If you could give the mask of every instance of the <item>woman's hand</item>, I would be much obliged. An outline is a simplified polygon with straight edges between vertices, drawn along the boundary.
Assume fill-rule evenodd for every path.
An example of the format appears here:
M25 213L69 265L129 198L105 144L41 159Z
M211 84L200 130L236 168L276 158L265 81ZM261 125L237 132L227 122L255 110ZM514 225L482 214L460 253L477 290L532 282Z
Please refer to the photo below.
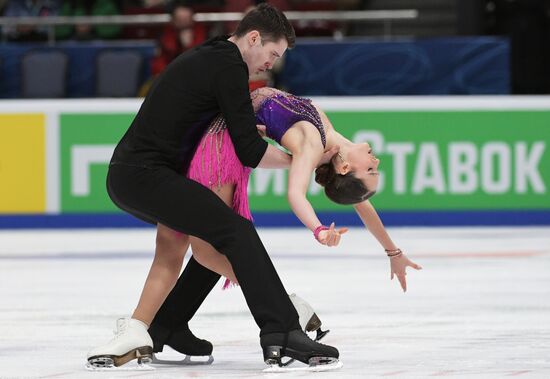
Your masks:
M404 292L406 292L407 288L406 279L406 268L411 267L417 270L421 270L422 268L421 266L413 262L404 254L400 254L399 256L391 257L390 256L391 277L391 281L396 275Z
M346 233L349 229L344 227L344 228L335 229L335 223L333 222L328 229L320 231L318 237L318 241L322 244L328 246L336 246L339 244L342 234Z

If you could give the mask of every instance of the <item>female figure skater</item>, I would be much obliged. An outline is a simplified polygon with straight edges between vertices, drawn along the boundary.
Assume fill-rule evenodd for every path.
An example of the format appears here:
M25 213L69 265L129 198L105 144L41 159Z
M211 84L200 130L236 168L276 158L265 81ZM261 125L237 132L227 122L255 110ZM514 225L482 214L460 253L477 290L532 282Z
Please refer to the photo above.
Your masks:
M308 100L271 88L260 88L251 94L260 134L265 134L292 152L288 185L288 200L294 212L311 231L320 243L330 246L338 245L341 236L347 229L335 229L334 224L328 227L322 225L305 195L314 169L317 182L323 186L326 194L331 200L339 204L352 204L364 224L384 248L390 259L391 279L396 275L402 287L406 292L406 267L422 268L408 259L389 237L375 209L367 199L376 192L378 181L378 160L367 143L357 144L344 137L335 130L325 113ZM149 325L157 313L156 321L162 313L185 309L184 304L176 304L184 297L171 294L172 304L159 310L161 303L176 281L186 251L191 244L194 259L205 267L226 277L225 287L231 282L238 283L228 259L210 245L197 237L182 235L159 223L157 230L157 241L171 247L158 250L138 305L132 317L141 320ZM248 204L247 187L251 169L242 165L236 155L223 119L220 115L212 123L207 133L203 137L191 162L187 176L211 189L230 207L240 215L248 219L252 218ZM198 345L207 342L186 335ZM150 332L154 340L156 336L151 327ZM183 286L178 283L176 290L180 291ZM159 351L163 346L156 346L154 350ZM169 250L169 255L161 252Z

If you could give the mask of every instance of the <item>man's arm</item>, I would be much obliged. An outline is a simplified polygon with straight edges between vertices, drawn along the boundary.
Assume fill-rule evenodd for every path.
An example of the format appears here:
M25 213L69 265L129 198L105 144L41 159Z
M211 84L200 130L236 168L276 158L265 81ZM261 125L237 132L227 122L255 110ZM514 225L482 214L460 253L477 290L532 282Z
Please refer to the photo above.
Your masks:
M248 79L246 68L237 64L229 64L219 71L214 79L214 92L223 116L226 121L229 133L231 137L237 156L243 165L254 168L258 165L264 156L268 147L268 143L261 138L256 129L256 119L253 110L248 87Z
M268 145L267 149L264 155L258 165L258 167L262 168L271 169L283 168L285 169L289 168L292 160L291 156L276 147L272 145Z

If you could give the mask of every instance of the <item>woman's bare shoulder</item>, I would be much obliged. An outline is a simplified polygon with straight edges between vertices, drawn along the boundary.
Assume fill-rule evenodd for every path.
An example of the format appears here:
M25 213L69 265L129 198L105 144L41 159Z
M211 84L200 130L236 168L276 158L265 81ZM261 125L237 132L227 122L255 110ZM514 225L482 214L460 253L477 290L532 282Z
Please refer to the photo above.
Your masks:
M283 146L294 154L297 154L306 152L315 156L323 153L324 150L321 139L319 137L319 133L315 126L306 121L299 121L292 126L284 135L281 141Z

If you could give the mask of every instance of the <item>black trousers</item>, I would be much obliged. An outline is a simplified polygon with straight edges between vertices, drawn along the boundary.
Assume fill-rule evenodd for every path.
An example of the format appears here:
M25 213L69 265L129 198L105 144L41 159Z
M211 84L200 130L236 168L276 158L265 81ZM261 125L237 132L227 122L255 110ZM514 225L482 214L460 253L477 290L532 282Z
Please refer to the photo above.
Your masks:
M176 284L155 316L151 325L156 325L155 329L158 333L162 333L155 336L160 342L164 343L169 336L181 328L186 328L188 323L192 318L214 286L218 282L220 275L208 269L201 265L191 256Z
M207 188L168 168L148 168L119 164L111 164L108 171L107 187L109 195L116 205L139 218L154 224L160 223L180 232L203 239L227 257L233 268L253 317L261 330L260 335L277 332L284 332L300 328L297 314L267 253L252 223L237 214L212 192ZM195 291L203 291L202 287Z

